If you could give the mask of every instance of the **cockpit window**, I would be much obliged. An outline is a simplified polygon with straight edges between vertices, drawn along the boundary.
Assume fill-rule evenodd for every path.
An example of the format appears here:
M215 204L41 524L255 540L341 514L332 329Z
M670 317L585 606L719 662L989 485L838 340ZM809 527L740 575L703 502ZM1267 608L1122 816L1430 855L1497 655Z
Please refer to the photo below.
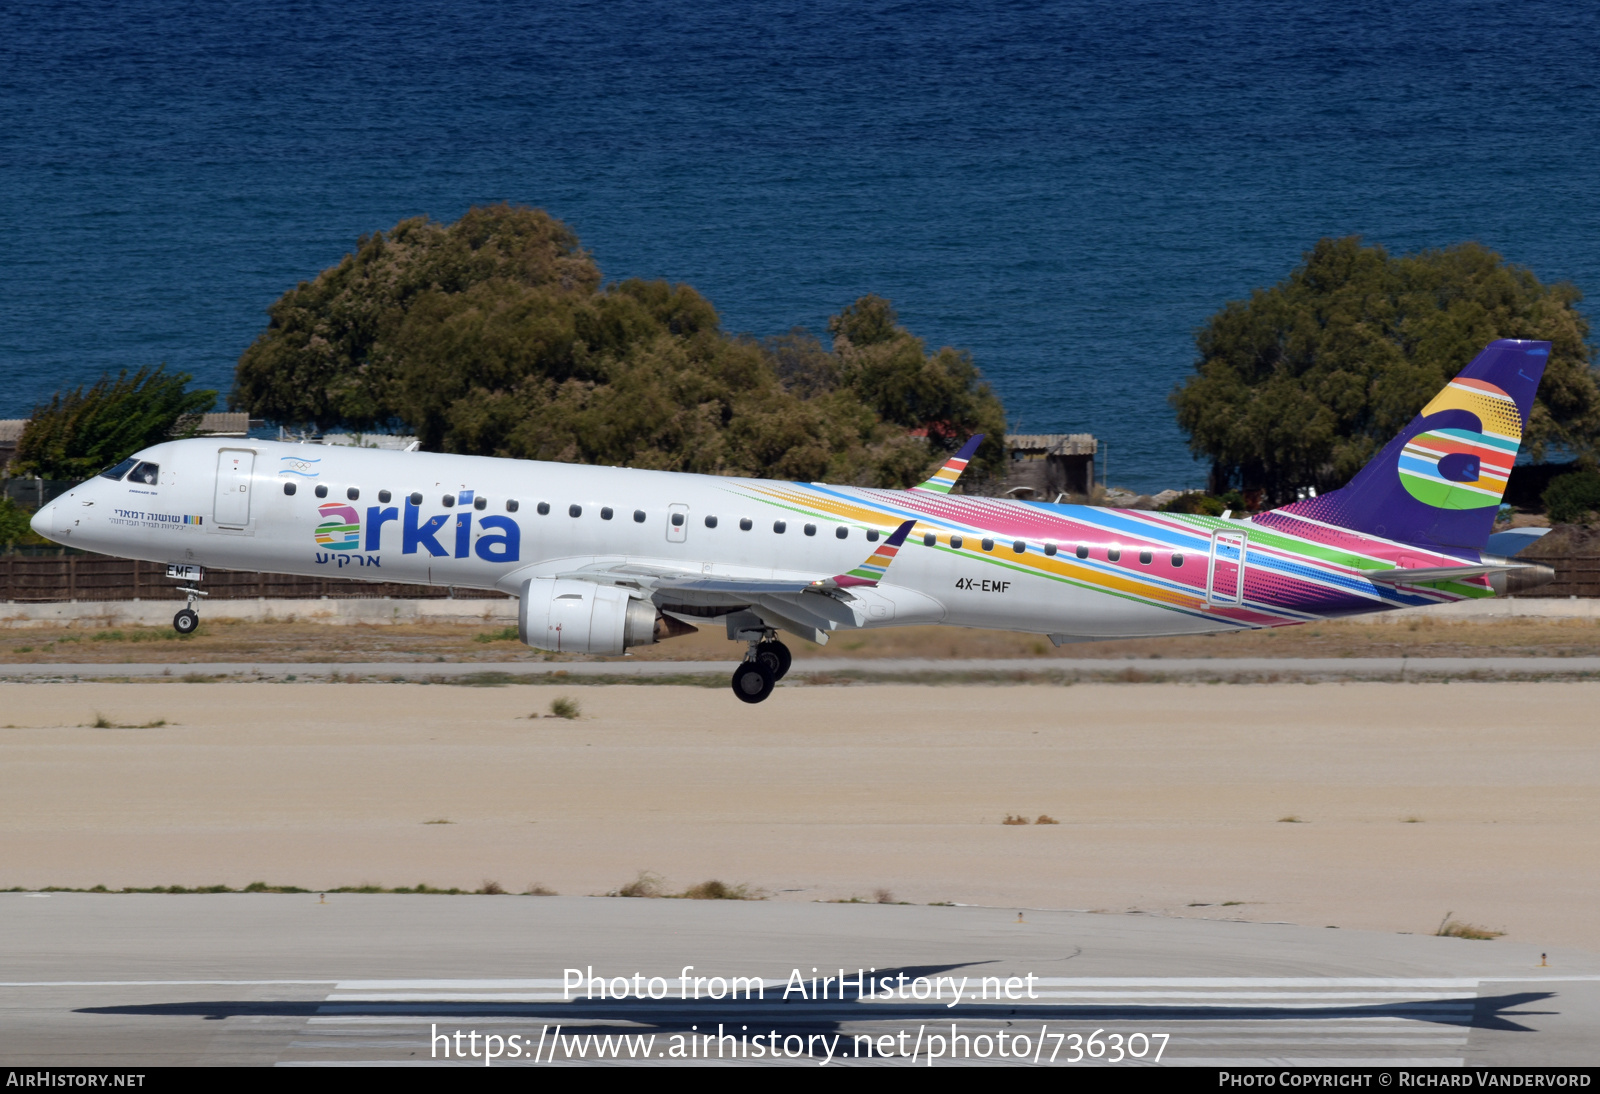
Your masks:
M151 462L145 461L138 464L129 476L127 481L134 483L140 483L153 486L159 483L159 465Z
M138 461L130 457L101 472L100 476L119 482L123 477Z

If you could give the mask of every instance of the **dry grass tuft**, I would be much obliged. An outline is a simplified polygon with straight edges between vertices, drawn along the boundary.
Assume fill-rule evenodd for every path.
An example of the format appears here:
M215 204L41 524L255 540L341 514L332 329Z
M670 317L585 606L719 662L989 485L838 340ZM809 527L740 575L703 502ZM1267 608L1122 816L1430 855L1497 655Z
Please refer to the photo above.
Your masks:
M712 879L691 887L676 896L683 899L704 900L752 900L763 899L758 895L752 893L747 885L730 886L718 880Z
M524 895L535 896L553 896L558 895L555 891L537 882L529 885L527 889L524 891Z
M661 888L662 878L648 871L640 871L634 880L607 894L608 896L628 898L659 898L665 895Z
M580 716L581 710L579 703L575 700L568 697L559 697L551 701L549 709L550 716L570 720L575 720Z
M480 895L505 895L507 891L496 881L486 878L476 893Z
M1034 825L1058 825L1060 822L1047 814L1040 814L1034 821Z
M447 825L455 823L448 819L442 818L438 818L422 822L426 825Z
M877 904L895 904L893 892L885 888L879 888L874 891L874 898Z
M1438 937L1450 937L1473 940L1491 940L1503 936L1505 932L1481 927L1453 919L1453 912L1447 912L1434 934Z
M1278 818L1278 823L1286 823L1295 824L1306 823L1297 815L1291 814Z
M1007 814L1001 823L1006 826L1027 825L1031 822L1026 816L1022 815Z

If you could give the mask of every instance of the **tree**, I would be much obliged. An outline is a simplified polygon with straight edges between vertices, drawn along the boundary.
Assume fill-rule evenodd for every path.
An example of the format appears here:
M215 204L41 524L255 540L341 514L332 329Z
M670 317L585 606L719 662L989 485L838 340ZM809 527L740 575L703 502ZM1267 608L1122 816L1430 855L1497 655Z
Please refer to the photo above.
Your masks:
M392 422L413 430L428 450L725 474L746 474L899 486L918 481L976 429L1003 432L1004 412L967 355L949 349L925 355L921 342L897 325L889 302L868 296L835 319L832 351L801 331L762 343L723 334L715 308L689 286L630 280L602 288L600 273L570 230L541 211L504 205L477 209L447 227L417 218L361 240L355 254L285 294L268 312L272 321L240 359L233 404L276 422L366 428ZM860 336L868 317L877 325L868 337ZM997 438L990 461L1002 459Z
M141 368L130 377L125 369L114 381L108 373L87 390L80 386L69 393L56 392L49 404L36 408L18 443L15 460L19 473L57 480L82 480L140 450L175 437L192 436L198 428L200 416L214 405L217 394L215 390L185 391L192 377L185 373L166 374L164 366Z
M1497 338L1549 339L1553 348L1522 443L1536 460L1557 447L1592 462L1600 439L1600 388L1590 364L1587 321L1574 309L1582 295L1570 284L1543 285L1530 273L1474 242L1398 257L1349 237L1319 240L1285 281L1227 304L1197 334L1197 371L1170 396L1180 425L1188 435L1191 452L1212 462L1212 492L1233 486L1261 490L1270 505L1292 501L1300 488L1334 489L1346 482L1489 342Z

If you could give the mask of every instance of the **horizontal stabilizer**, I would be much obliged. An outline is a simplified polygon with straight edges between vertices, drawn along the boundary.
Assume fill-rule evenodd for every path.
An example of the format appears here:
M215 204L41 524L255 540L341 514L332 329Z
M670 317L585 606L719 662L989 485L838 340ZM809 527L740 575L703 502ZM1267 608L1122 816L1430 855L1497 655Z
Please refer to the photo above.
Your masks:
M1471 578L1521 568L1516 564L1501 564L1481 563L1459 566L1406 568L1369 572L1365 576L1372 581L1392 585L1414 585Z

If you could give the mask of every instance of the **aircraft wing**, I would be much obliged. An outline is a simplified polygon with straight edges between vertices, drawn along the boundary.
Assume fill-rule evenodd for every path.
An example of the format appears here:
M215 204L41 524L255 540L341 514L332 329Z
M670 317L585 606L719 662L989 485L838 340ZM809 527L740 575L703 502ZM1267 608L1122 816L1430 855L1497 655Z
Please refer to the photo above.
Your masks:
M656 595L680 593L708 594L711 603L744 603L774 625L818 643L826 643L826 632L840 626L859 627L865 622L861 609L853 603L848 589L876 587L917 521L906 520L860 564L846 573L830 576L779 578L709 575L655 565L632 563L604 564L554 575L563 578L632 586Z

